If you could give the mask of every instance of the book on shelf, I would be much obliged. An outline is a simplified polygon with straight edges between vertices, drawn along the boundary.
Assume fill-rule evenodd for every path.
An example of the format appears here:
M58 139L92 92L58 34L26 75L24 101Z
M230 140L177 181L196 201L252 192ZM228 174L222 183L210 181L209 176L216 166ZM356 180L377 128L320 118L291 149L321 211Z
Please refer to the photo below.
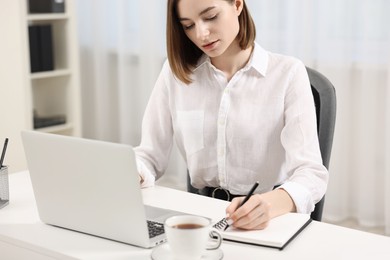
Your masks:
M29 25L29 34L30 56L30 62L31 72L37 72L54 70L53 44L52 35L52 25L48 24L44 25Z
M65 0L29 0L28 3L28 9L30 14L43 13L64 13L65 11Z
M34 115L33 121L34 125L34 129L38 129L40 128L54 126L64 124L66 123L66 116L64 115L45 116L40 116Z
M35 26L30 26L28 27L29 33L29 37L30 57L30 68L31 72L39 72L40 70L40 56L39 31L38 33L39 27Z
M54 69L53 56L53 48L52 33L52 29L51 25L41 25L40 28L40 34L41 54L41 71L47 71L52 70Z

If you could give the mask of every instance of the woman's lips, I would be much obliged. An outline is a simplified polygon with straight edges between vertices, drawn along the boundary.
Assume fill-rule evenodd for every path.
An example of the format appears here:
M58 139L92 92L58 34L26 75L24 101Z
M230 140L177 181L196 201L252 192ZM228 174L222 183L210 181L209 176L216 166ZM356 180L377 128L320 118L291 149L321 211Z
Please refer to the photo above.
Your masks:
M214 48L218 41L218 40L211 42L201 46L203 47L203 48L207 50L210 50Z

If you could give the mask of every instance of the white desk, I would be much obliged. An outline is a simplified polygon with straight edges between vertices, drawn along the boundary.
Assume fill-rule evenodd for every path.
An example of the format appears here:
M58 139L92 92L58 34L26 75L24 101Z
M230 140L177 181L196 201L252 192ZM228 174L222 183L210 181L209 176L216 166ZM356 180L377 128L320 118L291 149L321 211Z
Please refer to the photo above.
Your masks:
M4 208L0 210L0 258L9 260L18 259L40 260L57 259L129 259L133 260L144 259L150 259L151 250L142 249L125 244L104 239L43 224L39 219L36 208L28 172L21 172L10 175L10 204ZM314 221L282 251L267 248L224 242L222 248L225 260L270 259L323 259L330 260L341 259L345 260L350 259L390 259L390 238ZM217 220L223 215L226 202L162 187L156 187L143 190L144 200L147 204L176 209L189 213L202 214Z

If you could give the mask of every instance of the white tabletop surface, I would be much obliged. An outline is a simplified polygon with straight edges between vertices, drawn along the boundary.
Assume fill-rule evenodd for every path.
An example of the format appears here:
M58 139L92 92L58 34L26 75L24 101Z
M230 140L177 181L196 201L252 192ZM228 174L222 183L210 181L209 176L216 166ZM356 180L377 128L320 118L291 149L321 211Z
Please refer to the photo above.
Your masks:
M112 260L121 259L150 259L151 249L145 249L47 225L39 220L28 172L10 174L10 204L0 210L0 259L108 259ZM329 224L314 221L282 251L275 249L226 242L222 243L223 259L231 260L244 259L330 259L383 259L390 260L390 238L388 237L345 228ZM148 204L207 216L215 220L221 218L227 203L223 201L213 199L159 186L143 190L144 202Z

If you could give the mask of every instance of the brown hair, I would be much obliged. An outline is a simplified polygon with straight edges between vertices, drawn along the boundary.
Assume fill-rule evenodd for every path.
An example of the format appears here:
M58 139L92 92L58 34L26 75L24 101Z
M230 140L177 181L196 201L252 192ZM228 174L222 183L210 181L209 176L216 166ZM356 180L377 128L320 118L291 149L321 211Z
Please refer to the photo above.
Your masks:
M191 77L192 71L201 56L204 53L187 37L181 24L177 12L177 5L180 0L168 0L167 9L167 27L166 31L167 47L167 53L170 66L174 75L180 80L186 84L190 84L192 82ZM240 28L237 37L240 47L244 50L253 45L256 35L255 25L244 1L243 2L243 9L239 17L239 26ZM223 0L233 4L234 0Z

